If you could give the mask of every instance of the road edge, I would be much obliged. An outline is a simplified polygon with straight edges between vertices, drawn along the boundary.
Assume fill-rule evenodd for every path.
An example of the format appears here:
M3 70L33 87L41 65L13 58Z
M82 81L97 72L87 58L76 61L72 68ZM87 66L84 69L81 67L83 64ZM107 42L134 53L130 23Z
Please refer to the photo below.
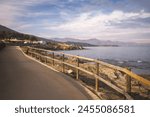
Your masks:
M45 64L39 61L34 58L31 57L24 53L22 49L18 46L16 46L16 49L20 50L23 54L23 55L32 60L39 63L40 64L56 72L62 73L63 75L67 75L53 68L52 67ZM86 92L93 100L100 100L100 97L99 97L95 94L88 88L80 82L77 81L77 82Z

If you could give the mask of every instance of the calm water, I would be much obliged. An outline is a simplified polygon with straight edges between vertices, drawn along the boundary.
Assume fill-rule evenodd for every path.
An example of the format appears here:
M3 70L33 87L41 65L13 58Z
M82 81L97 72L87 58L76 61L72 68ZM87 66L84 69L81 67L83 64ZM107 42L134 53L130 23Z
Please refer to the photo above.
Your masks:
M133 71L139 74L150 74L150 47L87 47L83 50L79 50L63 51L62 52L71 54L78 55L82 56L96 59L100 59L107 62L112 64L121 66L125 67L127 66L132 68L132 72Z

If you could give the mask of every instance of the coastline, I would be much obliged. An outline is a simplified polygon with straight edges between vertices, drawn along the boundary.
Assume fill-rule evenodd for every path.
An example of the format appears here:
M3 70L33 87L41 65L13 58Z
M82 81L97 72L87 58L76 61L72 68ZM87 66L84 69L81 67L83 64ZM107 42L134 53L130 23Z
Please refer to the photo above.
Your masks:
M100 77L108 82L109 82L121 89L125 90L126 88L126 75L128 76L125 71L126 71L126 69L118 67L119 66L114 66L105 62L101 61L99 65L99 72L98 76L100 76ZM76 66L77 64L77 58L79 57L80 59L78 62L80 64L79 67L84 70L85 70L91 74L96 74L97 72L97 68L94 59L92 59L80 56L77 56L72 55L68 54L69 55L65 55L63 59L65 63L69 64L72 66ZM143 80L145 79L127 70L129 73L129 74L131 73L132 80L131 85L132 83L132 96L136 99L149 99L148 95L145 94L148 90L145 84L140 83L141 79L137 80L139 78L143 79ZM123 96L122 96L115 91L114 93L114 89L110 88L104 83L100 81L99 81L101 88L100 86L100 90L103 92L100 92L99 96L104 98L105 99L123 99ZM59 54L59 52L55 54L53 54L53 56L51 51L47 56L51 58L52 56L55 60L54 61L50 59L48 60L46 60L46 63L59 71L62 71L62 62L57 62L62 60L62 55L58 55L63 53L60 52ZM88 75L83 72L80 72L80 77L81 78L77 79L84 83L91 88L94 89L95 81L94 77L88 74ZM63 72L66 74L70 75L71 77L76 79L76 72L77 74L76 68L65 65L65 69ZM45 57L45 52L41 52L45 50L38 51L37 52L35 48L35 52L39 53L41 53L37 55L40 55L44 57ZM45 63L45 59L46 58L41 58L40 61ZM139 93L139 88L142 88L142 92L141 93L141 89ZM36 58L38 56L33 55L33 57L35 57ZM109 93L111 95L106 95ZM135 77L137 76L138 77L137 79ZM137 95L138 92L138 97ZM55 53L54 51L53 53Z
M150 57L148 53L150 48L144 47L124 47L120 46L122 47L84 47L86 48L82 50L64 51L59 51L65 53L70 54L82 56L95 59L98 59L111 64L122 67L126 68L127 67L131 68L132 69L130 70L139 75L149 76L150 74L150 63L149 59Z

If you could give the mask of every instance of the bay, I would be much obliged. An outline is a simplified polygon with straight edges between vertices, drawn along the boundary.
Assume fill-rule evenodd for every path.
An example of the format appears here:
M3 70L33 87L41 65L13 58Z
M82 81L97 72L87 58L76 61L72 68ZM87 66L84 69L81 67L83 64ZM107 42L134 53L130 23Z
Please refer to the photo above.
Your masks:
M85 49L81 50L77 50L61 51L62 52L71 54L76 55L82 56L90 58L99 59L112 64L124 67L129 67L133 70L132 71L138 74L146 74L150 75L150 46L145 46L127 47L121 47L123 46L115 47L105 47L99 46L101 47L85 47Z

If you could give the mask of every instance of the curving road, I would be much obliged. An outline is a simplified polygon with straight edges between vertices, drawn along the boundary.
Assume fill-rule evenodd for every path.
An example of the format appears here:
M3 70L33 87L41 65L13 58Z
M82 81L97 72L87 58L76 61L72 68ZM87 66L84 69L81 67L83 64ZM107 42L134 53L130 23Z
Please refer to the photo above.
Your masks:
M61 73L52 70L24 56L20 50L15 47L4 47L6 48L0 50L0 99L3 100L3 99L8 100L6 99L13 100L21 100L28 99L33 100L31 99L40 100L55 99L57 100L62 99L60 100L67 99L91 99L91 98L86 92L76 81L65 75Z

